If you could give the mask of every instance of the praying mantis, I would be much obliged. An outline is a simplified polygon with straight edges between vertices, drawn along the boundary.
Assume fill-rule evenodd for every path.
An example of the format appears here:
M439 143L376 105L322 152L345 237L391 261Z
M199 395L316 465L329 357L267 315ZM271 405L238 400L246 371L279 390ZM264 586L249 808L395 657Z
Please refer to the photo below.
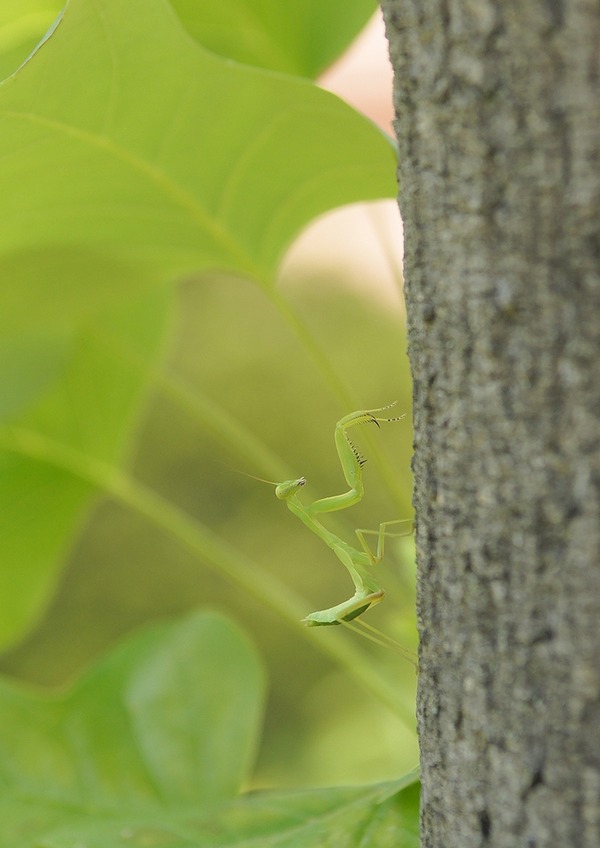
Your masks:
M393 407L395 403L377 409L355 411L338 420L335 429L335 443L345 479L350 489L343 494L319 499L305 506L300 499L299 492L307 483L304 477L275 484L275 493L277 498L286 502L289 509L297 517L331 549L349 572L355 588L355 594L346 601L329 608L310 613L302 621L308 626L340 625L345 622L350 622L384 599L385 593L370 569L383 559L386 529L390 525L400 523L403 519L380 523L379 531L355 530L362 549L357 549L327 529L318 519L320 515L345 509L361 501L363 496L362 467L366 461L357 450L347 431L358 424L388 422L400 420L404 415L393 418L378 418L377 414ZM364 538L367 533L377 534L376 554L372 551Z

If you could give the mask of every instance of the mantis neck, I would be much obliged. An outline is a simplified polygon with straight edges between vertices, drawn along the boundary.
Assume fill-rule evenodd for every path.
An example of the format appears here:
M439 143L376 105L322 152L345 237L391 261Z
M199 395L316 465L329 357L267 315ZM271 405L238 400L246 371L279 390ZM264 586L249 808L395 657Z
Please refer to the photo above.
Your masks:
M301 502L297 495L294 495L287 500L288 509L296 516L314 533L323 540L326 545L331 548L340 547L347 547L347 543L323 526L309 511Z

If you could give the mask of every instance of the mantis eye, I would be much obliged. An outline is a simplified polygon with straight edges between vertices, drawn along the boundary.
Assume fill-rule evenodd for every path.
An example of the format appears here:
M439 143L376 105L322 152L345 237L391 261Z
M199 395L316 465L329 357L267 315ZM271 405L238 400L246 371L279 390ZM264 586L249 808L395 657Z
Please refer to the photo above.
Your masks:
M286 481L277 485L275 491L277 498L282 499L288 499L302 486L306 485L306 478L302 477L298 479Z

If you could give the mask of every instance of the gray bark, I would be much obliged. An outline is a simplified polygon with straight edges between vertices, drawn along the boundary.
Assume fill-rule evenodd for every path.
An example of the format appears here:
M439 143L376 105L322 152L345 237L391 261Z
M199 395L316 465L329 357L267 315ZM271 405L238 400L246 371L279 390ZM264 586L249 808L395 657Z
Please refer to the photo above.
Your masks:
M597 848L600 844L600 244L600 3L592 0L382 0L395 75L396 128L400 147L400 205L405 227L405 269L410 358L414 381L415 447L414 467L419 578L418 607L421 643L418 719L422 764L422 845L428 848L470 848L474 846Z

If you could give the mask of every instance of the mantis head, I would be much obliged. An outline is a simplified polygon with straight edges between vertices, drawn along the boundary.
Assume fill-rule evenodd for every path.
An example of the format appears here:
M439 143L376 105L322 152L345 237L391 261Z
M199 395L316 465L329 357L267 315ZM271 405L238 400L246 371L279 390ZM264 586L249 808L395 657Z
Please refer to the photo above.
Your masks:
M306 485L306 478L302 477L300 479L285 481L276 485L275 493L278 499L287 500L295 494L298 490L300 488Z
M304 477L279 483L256 476L247 473L238 469L231 469L238 473L255 480L275 487L275 493L278 499L284 500L288 500L302 487L306 485L306 478Z

